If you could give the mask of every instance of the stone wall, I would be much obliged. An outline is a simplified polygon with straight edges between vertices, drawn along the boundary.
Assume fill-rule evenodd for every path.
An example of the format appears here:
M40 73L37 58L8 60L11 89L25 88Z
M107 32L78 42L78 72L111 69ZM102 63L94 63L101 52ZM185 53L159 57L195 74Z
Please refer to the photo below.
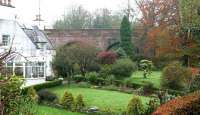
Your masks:
M120 35L120 30L118 29L88 29L70 30L60 30L50 29L46 29L45 31L50 40L55 48L59 46L63 45L70 42L70 41L79 40L90 40L94 42L98 47L102 49L106 49L109 45L118 41L119 41Z

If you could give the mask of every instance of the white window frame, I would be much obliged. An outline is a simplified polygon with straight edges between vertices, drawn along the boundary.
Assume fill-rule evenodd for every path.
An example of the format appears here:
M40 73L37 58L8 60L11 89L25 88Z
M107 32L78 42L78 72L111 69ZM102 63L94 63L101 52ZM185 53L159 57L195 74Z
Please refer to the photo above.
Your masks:
M7 62L5 66L6 68L10 68L12 69L12 73L14 76L16 68L22 68L23 70L23 77L26 79L36 79L45 78L46 75L45 70L46 72L45 68L46 70L45 66L45 62L31 62L29 63L32 64L27 66L26 63L28 62L22 62L18 63L22 65L18 66L16 62L10 62L11 66L10 64L9 66ZM27 73L27 69L29 68L30 70L30 77L28 77L26 73ZM36 77L33 76L33 69L34 68L36 73L34 75L36 75ZM43 64L41 65L39 65L39 63Z

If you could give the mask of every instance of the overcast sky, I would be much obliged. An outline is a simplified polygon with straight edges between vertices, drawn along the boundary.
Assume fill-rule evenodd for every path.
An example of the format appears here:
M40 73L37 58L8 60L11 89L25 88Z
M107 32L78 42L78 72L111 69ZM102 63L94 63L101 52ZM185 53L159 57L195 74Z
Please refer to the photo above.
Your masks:
M125 7L127 7L127 1L129 0L40 0L41 2L41 12L42 16L45 21L45 25L51 25L55 20L60 18L64 13L64 12L72 6L75 6L82 5L83 7L91 12L98 8L107 8L113 11L116 11L121 9ZM18 16L19 20L29 23L34 19L36 14L38 13L39 5L39 0L12 0L14 5L16 8L16 12ZM131 0L132 2L132 4L134 4L133 0Z

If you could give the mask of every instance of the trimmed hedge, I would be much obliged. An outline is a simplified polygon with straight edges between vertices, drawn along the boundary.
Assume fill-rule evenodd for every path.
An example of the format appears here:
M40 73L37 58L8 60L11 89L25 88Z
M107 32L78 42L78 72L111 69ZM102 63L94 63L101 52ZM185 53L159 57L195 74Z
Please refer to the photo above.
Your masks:
M23 88L22 91L23 94L26 94L29 88L33 87L36 91L40 91L39 90L53 87L57 86L62 85L62 80L56 80L54 81L49 81L44 83L31 86Z
M161 105L152 115L200 115L200 89L199 91L192 93L186 96L180 97L177 98L170 101L165 104Z

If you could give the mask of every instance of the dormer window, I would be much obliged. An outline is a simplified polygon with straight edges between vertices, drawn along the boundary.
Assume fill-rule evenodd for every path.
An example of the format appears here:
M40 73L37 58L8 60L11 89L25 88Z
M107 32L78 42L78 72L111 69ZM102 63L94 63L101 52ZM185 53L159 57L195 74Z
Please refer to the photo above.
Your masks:
M2 45L4 46L8 46L10 42L10 35L2 35Z
M38 49L45 50L47 42L36 42Z

